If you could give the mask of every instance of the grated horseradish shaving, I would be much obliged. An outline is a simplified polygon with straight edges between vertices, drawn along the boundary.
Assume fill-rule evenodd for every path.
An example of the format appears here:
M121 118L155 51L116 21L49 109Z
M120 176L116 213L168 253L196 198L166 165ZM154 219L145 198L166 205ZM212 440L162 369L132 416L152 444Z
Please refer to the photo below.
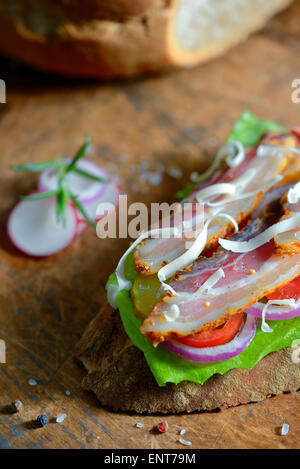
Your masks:
M215 170L219 168L224 158L226 163L230 168L234 168L242 163L246 156L245 149L242 143L237 141L232 141L227 143L219 149L213 162L209 168L204 172L200 175L198 177L194 182L200 182L204 181L210 177L215 171Z
M299 202L300 200L300 180L299 182L289 189L287 196L288 203L293 204L295 204Z
M174 295L174 291L165 281L170 278L178 271L186 267L199 257L205 246L207 242L208 230L210 223L216 219L221 218L225 218L231 221L234 226L235 232L238 232L239 227L235 219L229 215L225 213L220 213L216 215L209 218L205 223L203 228L196 238L194 242L191 247L180 256L168 264L164 266L158 271L157 275L159 280L165 289L170 290Z
M275 224L271 226L261 233L255 237L247 241L233 241L221 238L219 238L219 242L222 247L227 250L238 253L245 253L250 252L256 249L269 242L273 238L279 234L290 231L299 227L300 225L300 214L296 214Z
M270 306L288 306L292 308L292 310L295 306L295 299L287 299L279 300L281 299L275 300L277 299L273 300L268 300L268 301L264 306L262 310L262 319L261 330L264 332L273 332L273 329L267 324L265 319L267 311Z
M196 298L203 294L205 291L209 291L212 287L213 288L216 283L218 283L221 278L225 278L225 274L223 269L221 268L220 268L212 274L198 289L197 291L191 294L192 293L182 292L175 292L175 290L173 290L175 293L175 297L170 297L165 299L166 303L171 303L175 300L177 303L178 298L181 299L187 299Z

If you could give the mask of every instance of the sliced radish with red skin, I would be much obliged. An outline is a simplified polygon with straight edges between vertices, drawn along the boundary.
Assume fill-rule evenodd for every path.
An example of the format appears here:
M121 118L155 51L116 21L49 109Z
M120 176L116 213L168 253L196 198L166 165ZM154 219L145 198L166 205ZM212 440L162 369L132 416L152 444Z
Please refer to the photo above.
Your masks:
M77 218L77 222L76 235L74 236L77 236L81 234L85 229L88 225L88 222L83 220L78 220ZM75 207L74 209L76 210Z
M26 200L20 201L12 211L9 217L7 225L8 236L13 244L21 251L31 256L40 257L48 256L56 253L60 251L70 244L76 235L77 227L77 222L75 210L71 204L67 202L66 209L66 225L64 226L62 221L58 222L56 213L57 203L56 196L43 199L35 200Z
M106 190L107 183L103 183L98 181L95 181L89 178L79 174L74 171L67 172L66 179L67 185L70 190L78 199L82 203L88 203L98 199ZM57 189L58 185L57 173L55 168L51 168L41 173L38 183L38 190L41 192L48 192ZM110 178L108 173L93 162L87 159L82 158L76 163L76 167L93 175L103 179L109 180ZM64 161L67 164L71 162L72 158L65 158Z

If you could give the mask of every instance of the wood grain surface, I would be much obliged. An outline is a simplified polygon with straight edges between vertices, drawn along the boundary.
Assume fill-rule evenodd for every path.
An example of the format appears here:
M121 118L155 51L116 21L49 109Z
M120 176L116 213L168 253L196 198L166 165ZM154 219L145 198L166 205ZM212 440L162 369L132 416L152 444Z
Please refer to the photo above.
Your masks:
M0 104L1 159L0 163L0 338L5 340L7 349L7 364L0 364L0 448L183 448L178 441L178 430L183 424L193 448L299 448L299 393L286 394L261 402L215 412L172 416L140 416L115 413L100 407L94 395L81 389L80 384L84 371L72 356L74 347L90 320L95 316L105 296L104 285L129 241L125 239L100 241L92 228L88 228L75 242L61 253L46 259L31 259L17 252L6 237L6 218L20 196L34 189L37 176L14 172L9 168L13 164L50 159L59 154L73 154L87 133L91 134L93 146L91 159L119 176L123 193L128 193L130 201L172 201L176 191L187 182L191 171L200 170L208 165L216 146L224 140L233 122L245 108L262 116L271 118L285 125L300 125L300 105L291 102L291 82L300 76L300 6L298 1L290 9L276 17L260 32L222 58L195 69L126 82L103 83L67 81L29 70L6 59L0 60L0 77L7 82L7 104ZM155 186L143 182L141 176L147 163L153 171L164 169L161 185ZM24 410L17 414L10 413L9 404L16 399L22 399ZM37 428L34 421L41 412L48 415L50 423L43 428ZM162 419L170 425L167 433L158 435L152 429ZM167 174L173 167L182 168L183 176L179 181ZM280 436L279 429L284 422L290 424L288 436ZM62 424L55 423L55 416L64 412L68 416ZM38 382L34 388L27 383L30 377ZM134 425L139 421L145 425L140 429Z

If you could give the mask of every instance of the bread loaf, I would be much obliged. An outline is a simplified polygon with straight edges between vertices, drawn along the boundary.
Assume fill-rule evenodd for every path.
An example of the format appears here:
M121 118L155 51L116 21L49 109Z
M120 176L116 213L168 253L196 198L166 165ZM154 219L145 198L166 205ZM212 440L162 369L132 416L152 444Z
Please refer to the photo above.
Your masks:
M85 389L93 391L103 406L109 406L115 410L130 411L141 413L172 413L211 410L239 405L263 400L269 396L299 390L300 370L299 364L294 363L291 358L292 348L287 348L272 353L263 358L252 370L240 369L232 369L223 375L215 374L202 385L187 381L177 384L169 383L165 386L158 386L146 362L143 353L134 346L126 334L118 312L105 303L102 309L90 324L76 348L76 356L83 364L87 371L82 384Z
M38 68L74 77L127 77L168 68L183 66L191 66L216 56L247 37L251 32L261 28L271 16L289 4L290 0L113 0L6 0L0 0L0 52Z

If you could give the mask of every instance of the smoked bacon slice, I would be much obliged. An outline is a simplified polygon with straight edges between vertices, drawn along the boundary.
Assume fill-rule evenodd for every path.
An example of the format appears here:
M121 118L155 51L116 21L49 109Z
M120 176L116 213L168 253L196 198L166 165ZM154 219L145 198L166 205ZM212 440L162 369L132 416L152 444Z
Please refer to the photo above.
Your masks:
M281 235L250 252L238 253L220 249L210 258L200 257L191 265L189 271L185 270L177 273L170 284L178 295L167 295L156 306L141 327L141 332L147 336L154 345L163 341L189 335L193 335L201 331L215 328L221 325L231 316L243 311L263 297L289 282L300 275L300 254L298 249L299 243L292 230L293 235L289 232L285 233L284 243L282 243ZM287 217L295 216L300 230L300 207L297 203L292 207L286 204L286 194L281 200L280 207L284 209L283 216L276 204L276 210L271 210L272 203L272 197L267 193L248 224L240 233L231 237L230 240L242 242L253 239L268 228ZM222 267L225 276L218 281L215 286L206 291L197 292L207 279ZM281 195L280 191L287 190L286 185L272 189L277 198ZM177 311L177 317L171 320L174 310Z
M224 183L232 183L247 174L253 175L246 183L237 187L235 196L240 196L254 191L255 195L228 203L229 199L226 204L213 207L205 204L203 223L209 217L222 212L234 218L239 226L245 221L260 201L267 189L263 185L285 170L296 157L290 152L281 148L285 146L285 140L290 146L293 139L295 147L296 137L292 136L285 136L285 139L271 141L272 145L280 145L281 150L276 151L272 148L261 156L257 155L257 148L252 147L247 150L244 161L238 166L234 168L220 168L206 181L195 187L187 199L182 202L196 202L196 195L199 191L215 184ZM134 254L134 262L136 271L142 275L150 275L156 273L162 266L178 257L185 251L187 238L184 236L170 239L158 238L148 239L139 245ZM209 226L206 250L211 251L217 247L219 237L226 237L232 233L234 224L227 218L219 217ZM210 202L218 202L228 196L217 196L214 200L210 199ZM193 218L190 229L196 231L197 227ZM171 220L167 226L173 226L176 224Z

